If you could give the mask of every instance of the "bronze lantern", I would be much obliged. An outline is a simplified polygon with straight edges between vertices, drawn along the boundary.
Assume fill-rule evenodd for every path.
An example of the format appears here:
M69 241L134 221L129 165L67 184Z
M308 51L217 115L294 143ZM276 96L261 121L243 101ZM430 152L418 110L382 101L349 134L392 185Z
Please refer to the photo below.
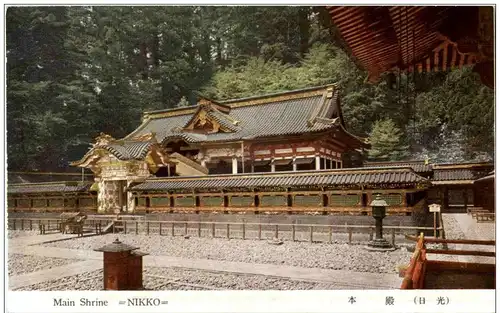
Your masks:
M376 230L375 238L368 243L368 247L377 250L392 250L393 246L389 242L383 238L383 224L382 220L386 217L386 209L387 205L386 201L382 199L379 193L374 200L369 204L372 208L372 215L375 220L375 224Z

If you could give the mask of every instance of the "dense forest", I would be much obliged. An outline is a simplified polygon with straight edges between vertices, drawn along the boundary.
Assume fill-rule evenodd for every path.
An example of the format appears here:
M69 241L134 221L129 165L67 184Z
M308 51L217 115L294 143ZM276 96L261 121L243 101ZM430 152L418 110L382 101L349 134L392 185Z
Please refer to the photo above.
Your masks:
M390 160L430 158L431 162L448 162L491 159L494 152L494 91L482 85L478 77L468 68L445 73L387 75L377 84L365 84L366 73L359 69L344 47L324 7L243 7L172 7L99 7L9 7L6 15L7 39L7 134L9 170L65 171L70 161L79 159L99 132L105 132L117 138L124 136L139 125L142 111L194 104L200 94L215 99L224 99L271 93L337 82L341 90L344 119L350 132L370 139L372 146L366 156L373 160Z

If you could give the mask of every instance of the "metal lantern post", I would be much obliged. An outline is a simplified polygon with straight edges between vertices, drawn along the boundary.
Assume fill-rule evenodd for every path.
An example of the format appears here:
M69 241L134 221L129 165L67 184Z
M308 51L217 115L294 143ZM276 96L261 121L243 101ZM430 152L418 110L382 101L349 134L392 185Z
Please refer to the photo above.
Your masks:
M139 290L143 289L142 273L143 267L142 257L148 254L137 251L138 248L122 243L117 239L112 243L95 250L94 251L104 252L103 260L104 284L104 290Z
M372 215L375 219L375 224L376 230L375 239L371 240L368 244L367 248L370 250L381 250L385 251L390 250L394 250L394 248L388 241L383 238L383 224L382 220L386 215L386 209L387 205L386 201L382 199L380 195L377 195L375 199L371 202L370 206L372 207Z

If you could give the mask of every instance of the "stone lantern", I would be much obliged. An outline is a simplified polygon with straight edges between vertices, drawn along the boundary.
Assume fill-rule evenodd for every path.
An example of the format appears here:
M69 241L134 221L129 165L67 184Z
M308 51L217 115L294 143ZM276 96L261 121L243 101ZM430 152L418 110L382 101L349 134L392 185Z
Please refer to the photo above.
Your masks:
M104 284L104 290L138 290L143 289L142 276L142 257L148 253L140 252L135 250L140 249L120 242L117 238L114 242L93 251L104 252L103 260Z
M382 199L380 195L377 195L375 199L371 202L370 206L372 207L372 216L374 217L376 230L375 239L371 240L368 244L368 248L371 250L380 250L385 251L390 250L394 250L394 248L388 241L383 238L383 225L382 221L386 215L386 209L387 205L386 201Z

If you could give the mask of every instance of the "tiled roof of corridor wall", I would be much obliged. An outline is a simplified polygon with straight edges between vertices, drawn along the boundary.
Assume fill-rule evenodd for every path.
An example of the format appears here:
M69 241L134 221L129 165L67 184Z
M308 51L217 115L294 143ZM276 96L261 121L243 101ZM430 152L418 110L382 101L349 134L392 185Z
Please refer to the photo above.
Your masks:
M401 184L427 184L428 180L418 175L409 168L386 168L382 169L360 168L354 168L350 169L326 170L304 172L283 172L240 174L211 176L179 177L149 179L131 188L132 191L165 190L179 190L206 189L217 188L221 189L242 188L289 187L314 186L344 186L355 185L359 186L368 185Z
M447 181L453 181L457 182L462 181L470 183L474 180L481 178L489 174L494 167L493 163L486 162L450 163L432 163L426 164L426 162L422 160L412 160L410 161L366 162L364 166L380 168L400 166L403 167L411 167L415 172L428 178L434 181L446 182Z

